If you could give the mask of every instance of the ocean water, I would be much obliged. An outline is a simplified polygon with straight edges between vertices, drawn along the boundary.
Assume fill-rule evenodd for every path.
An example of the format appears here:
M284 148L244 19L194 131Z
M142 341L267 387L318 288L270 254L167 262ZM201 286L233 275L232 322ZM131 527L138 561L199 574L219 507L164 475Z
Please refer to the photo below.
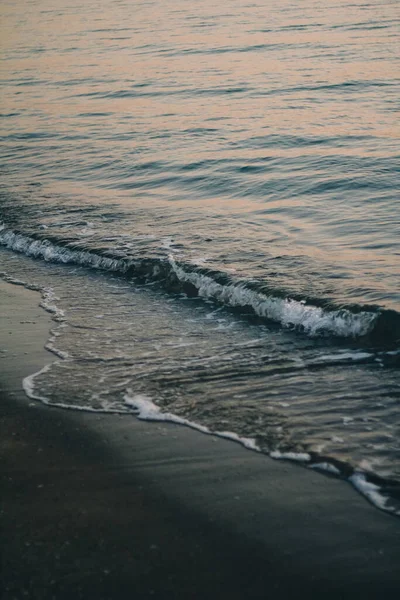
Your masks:
M395 1L312 0L197 2L183 0L62 2L58 0L2 1L0 8L1 70L0 269L4 278L41 291L43 307L53 314L54 324L47 347L55 353L53 364L23 382L28 395L49 404L72 409L114 411L141 418L171 420L229 437L275 458L295 460L347 480L378 507L400 515L400 365L399 52L399 4Z

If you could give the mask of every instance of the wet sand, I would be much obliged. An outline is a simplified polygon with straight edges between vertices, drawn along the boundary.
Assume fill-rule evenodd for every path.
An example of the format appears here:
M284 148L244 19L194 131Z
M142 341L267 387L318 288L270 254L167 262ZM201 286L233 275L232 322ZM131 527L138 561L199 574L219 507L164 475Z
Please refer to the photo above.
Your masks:
M57 358L43 349L52 321L39 306L39 294L0 281L0 351L1 577L2 599L7 600L23 598L87 599L152 598L167 599L274 598L371 598L396 597L400 590L400 520L375 509L347 483L315 473L296 465L274 461L233 443L172 424L140 422L135 417L74 412L47 407L26 398L21 386L22 378Z

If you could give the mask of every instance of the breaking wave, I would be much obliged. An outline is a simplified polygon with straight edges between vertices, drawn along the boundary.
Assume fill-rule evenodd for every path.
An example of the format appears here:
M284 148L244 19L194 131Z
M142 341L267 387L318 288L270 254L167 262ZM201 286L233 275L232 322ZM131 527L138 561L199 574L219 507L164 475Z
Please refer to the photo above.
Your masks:
M283 327L300 331L312 336L328 335L346 338L367 338L369 343L393 347L400 339L400 314L395 311L373 306L336 307L320 301L320 306L314 301L289 297L278 290L266 290L264 284L262 291L254 289L255 284L244 279L234 279L221 272L211 272L175 259L171 254L163 258L115 256L111 249L95 251L62 243L60 241L26 235L8 228L3 223L0 227L0 244L11 250L35 258L57 263L78 265L103 271L113 272L125 277L147 282L151 281L158 282L164 289L176 293L184 293L191 297L200 297L234 309L242 313L277 323Z

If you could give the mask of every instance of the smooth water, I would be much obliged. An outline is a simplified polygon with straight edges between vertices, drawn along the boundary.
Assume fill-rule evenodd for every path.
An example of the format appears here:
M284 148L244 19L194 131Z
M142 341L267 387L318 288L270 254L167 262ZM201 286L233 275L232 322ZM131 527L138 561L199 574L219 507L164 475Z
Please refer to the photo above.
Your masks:
M400 14L397 2L347 2L338 0L293 2L189 2L184 0L140 2L110 0L75 4L41 0L1 3L0 33L2 50L0 241L1 271L43 291L45 306L58 320L49 345L59 358L51 368L29 380L26 391L50 404L131 413L147 402L147 406L211 431L227 432L266 452L308 458L314 464L327 463L349 478L363 472L384 494L380 507L395 510L400 482L400 292L399 129L398 113L399 84L398 33Z

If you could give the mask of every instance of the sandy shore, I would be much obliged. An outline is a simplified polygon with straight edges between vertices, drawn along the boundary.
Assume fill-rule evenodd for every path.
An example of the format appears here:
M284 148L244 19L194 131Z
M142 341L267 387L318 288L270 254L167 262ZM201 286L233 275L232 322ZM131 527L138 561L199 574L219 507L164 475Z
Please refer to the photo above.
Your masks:
M43 349L50 325L48 315L38 307L39 295L0 280L0 370L1 558L1 584L4 600L27 598L83 599L156 598L162 599L279 598L381 598L400 593L400 520L375 509L345 482L332 479L291 464L278 462L247 450L234 443L171 424L141 422L133 417L70 412L43 406L26 398L21 388L21 379L56 358Z

